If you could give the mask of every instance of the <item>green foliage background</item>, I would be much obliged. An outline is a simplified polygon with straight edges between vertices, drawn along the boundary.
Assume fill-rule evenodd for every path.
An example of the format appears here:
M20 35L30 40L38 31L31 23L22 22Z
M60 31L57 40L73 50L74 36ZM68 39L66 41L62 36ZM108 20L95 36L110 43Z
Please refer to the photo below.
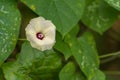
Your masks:
M0 67L1 65L0 74L0 80L69 80L106 80L105 74L100 69L100 61L99 54L96 47L96 42L94 34L98 34L103 35L113 24L118 18L120 9L120 0L0 0ZM25 38L25 28L31 18L37 17L40 16L52 21L56 26L57 31L56 32L56 44L55 44L53 49L51 50L46 51L42 52L31 47L30 43L27 41L20 41L20 38ZM85 26L87 26L85 31L83 28L83 25L80 24L82 23Z

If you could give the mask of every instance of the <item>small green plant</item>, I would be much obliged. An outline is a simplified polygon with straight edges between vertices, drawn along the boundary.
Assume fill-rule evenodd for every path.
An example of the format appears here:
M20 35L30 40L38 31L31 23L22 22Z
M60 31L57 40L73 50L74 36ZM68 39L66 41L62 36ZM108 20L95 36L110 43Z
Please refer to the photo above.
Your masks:
M98 49L102 44L100 46L98 43L96 48L97 39L99 39L98 35L103 35L107 30L111 28L115 21L118 20L119 16L120 6L120 0L0 0L0 80L106 80L105 72L103 72L100 68L100 59L120 54L119 52L100 56ZM47 33L53 33L49 36L51 37L52 35L53 42L50 42L51 46L48 47L47 42L49 43L49 39L45 42L40 42L40 45L44 46L46 48L41 48L41 46L39 46L39 42L35 42L34 38L32 36L33 42L29 42L31 38L31 36L29 37L29 41L27 41L26 36L28 39L27 35L32 34L34 34L28 30L35 28L31 28L27 30L25 30L30 20L38 17L43 17L47 20L51 20L50 24L55 27L50 28L50 32ZM42 40L43 38L44 40L44 34L40 33L39 32L38 38ZM39 20L32 25L35 26L37 25L35 24L39 24ZM41 27L41 25L40 25L36 27ZM45 31L43 27L44 33ZM37 45L34 47L32 46ZM56 27L56 32L55 30ZM54 39L55 36L55 41Z

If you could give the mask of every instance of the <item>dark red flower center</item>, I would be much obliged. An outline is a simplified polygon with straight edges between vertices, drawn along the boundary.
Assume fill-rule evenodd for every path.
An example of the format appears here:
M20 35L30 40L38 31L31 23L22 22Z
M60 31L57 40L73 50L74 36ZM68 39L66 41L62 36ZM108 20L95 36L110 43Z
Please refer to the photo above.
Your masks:
M37 38L41 40L44 38L44 34L40 32L39 31L36 35Z

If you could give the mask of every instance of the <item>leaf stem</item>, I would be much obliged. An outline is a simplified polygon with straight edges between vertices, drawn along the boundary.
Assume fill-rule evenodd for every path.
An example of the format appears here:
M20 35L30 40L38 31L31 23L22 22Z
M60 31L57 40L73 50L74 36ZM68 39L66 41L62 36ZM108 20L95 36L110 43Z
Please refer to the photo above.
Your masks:
M17 39L21 41L26 41L28 39Z
M120 71L102 71L105 73L111 75L120 75Z
M109 57L114 56L120 55L120 51L112 53L111 53L99 56L100 59Z
M106 58L102 60L100 60L100 62L101 64L109 62L117 58L115 57L117 56L111 56L113 57Z

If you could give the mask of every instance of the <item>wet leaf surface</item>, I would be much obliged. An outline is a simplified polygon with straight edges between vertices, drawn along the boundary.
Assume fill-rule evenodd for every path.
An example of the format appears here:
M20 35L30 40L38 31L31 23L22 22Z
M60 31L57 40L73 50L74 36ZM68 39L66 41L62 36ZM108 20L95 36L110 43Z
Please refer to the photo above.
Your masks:
M17 8L17 1L15 0L9 1L11 0L0 0L0 65L4 62L13 51L16 45L17 39L18 41L18 36L19 32L20 24L21 17L19 12Z

